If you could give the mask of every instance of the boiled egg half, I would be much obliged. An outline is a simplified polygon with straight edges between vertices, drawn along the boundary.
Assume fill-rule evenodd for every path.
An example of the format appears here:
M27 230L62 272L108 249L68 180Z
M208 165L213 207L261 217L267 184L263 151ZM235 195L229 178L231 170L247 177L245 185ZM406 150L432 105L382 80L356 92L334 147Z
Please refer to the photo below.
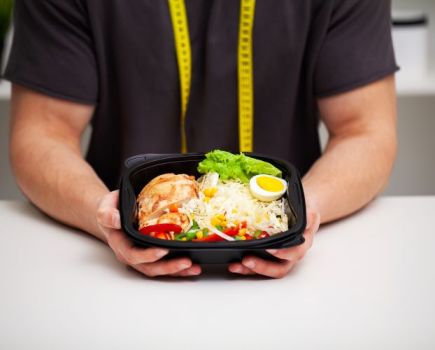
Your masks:
M276 200L283 196L287 189L287 182L283 179L269 175L262 174L252 177L250 180L249 186L252 196L259 200L268 202Z

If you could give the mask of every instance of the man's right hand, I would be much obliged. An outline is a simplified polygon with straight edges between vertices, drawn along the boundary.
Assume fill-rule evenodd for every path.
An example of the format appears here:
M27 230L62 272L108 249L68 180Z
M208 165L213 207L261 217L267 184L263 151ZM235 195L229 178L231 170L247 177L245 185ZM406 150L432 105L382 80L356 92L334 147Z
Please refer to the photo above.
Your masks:
M152 277L165 275L176 276L195 276L201 274L201 267L198 265L193 265L191 261L187 258L179 258L171 260L159 260L167 254L169 250L158 248L150 248L146 249L137 247L127 238L121 229L120 214L118 209L119 191L113 191L102 197L99 203L97 213L97 223L107 243L114 252L118 260L122 263L130 266L147 276Z

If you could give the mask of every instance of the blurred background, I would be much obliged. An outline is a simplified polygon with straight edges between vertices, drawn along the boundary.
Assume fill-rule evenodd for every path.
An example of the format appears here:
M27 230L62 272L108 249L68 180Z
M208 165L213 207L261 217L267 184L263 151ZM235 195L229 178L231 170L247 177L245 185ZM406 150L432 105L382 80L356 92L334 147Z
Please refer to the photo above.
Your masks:
M392 13L393 23L392 30L397 60L402 69L397 75L399 151L395 168L388 187L383 195L435 195L435 0L393 0L393 9ZM8 158L8 143L10 103L10 84L0 80L0 199L24 199L17 187L10 169ZM11 0L0 0L0 49L4 48L2 52L2 69L4 67L10 47L12 33L9 24ZM325 144L327 132L322 125L319 129L323 145ZM86 149L90 133L88 129L83 138L83 153Z

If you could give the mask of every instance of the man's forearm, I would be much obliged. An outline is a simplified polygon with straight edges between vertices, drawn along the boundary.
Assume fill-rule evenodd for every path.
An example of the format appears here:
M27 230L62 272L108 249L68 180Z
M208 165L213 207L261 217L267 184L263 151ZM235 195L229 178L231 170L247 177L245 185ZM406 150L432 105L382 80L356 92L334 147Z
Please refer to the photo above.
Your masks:
M92 169L81 156L79 147L73 147L67 143L45 138L39 139L32 134L31 140L38 140L34 142L16 142L11 149L11 160L17 181L24 194L36 205L47 214L64 223L81 229L92 234L98 238L103 239L95 219L95 215L99 198L109 191ZM21 139L26 140L23 134Z
M304 187L308 201L319 210L323 223L335 220L350 214L361 208L382 191L388 180L394 162L396 151L396 141L393 129L390 135L374 132L369 132L339 137L333 137L329 142L324 154L313 166L303 179Z

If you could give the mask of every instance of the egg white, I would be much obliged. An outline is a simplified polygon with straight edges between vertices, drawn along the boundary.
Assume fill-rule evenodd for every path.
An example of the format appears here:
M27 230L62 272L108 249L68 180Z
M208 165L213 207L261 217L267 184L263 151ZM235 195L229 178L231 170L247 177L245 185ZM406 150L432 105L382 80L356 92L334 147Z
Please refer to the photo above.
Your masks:
M269 202L276 200L282 197L287 190L287 182L283 179L269 175L261 174L255 176L250 179L249 186L250 191L253 197L259 200ZM275 179L279 181L283 184L283 189L278 192L274 192L268 191L260 187L257 182L257 177L266 177Z

